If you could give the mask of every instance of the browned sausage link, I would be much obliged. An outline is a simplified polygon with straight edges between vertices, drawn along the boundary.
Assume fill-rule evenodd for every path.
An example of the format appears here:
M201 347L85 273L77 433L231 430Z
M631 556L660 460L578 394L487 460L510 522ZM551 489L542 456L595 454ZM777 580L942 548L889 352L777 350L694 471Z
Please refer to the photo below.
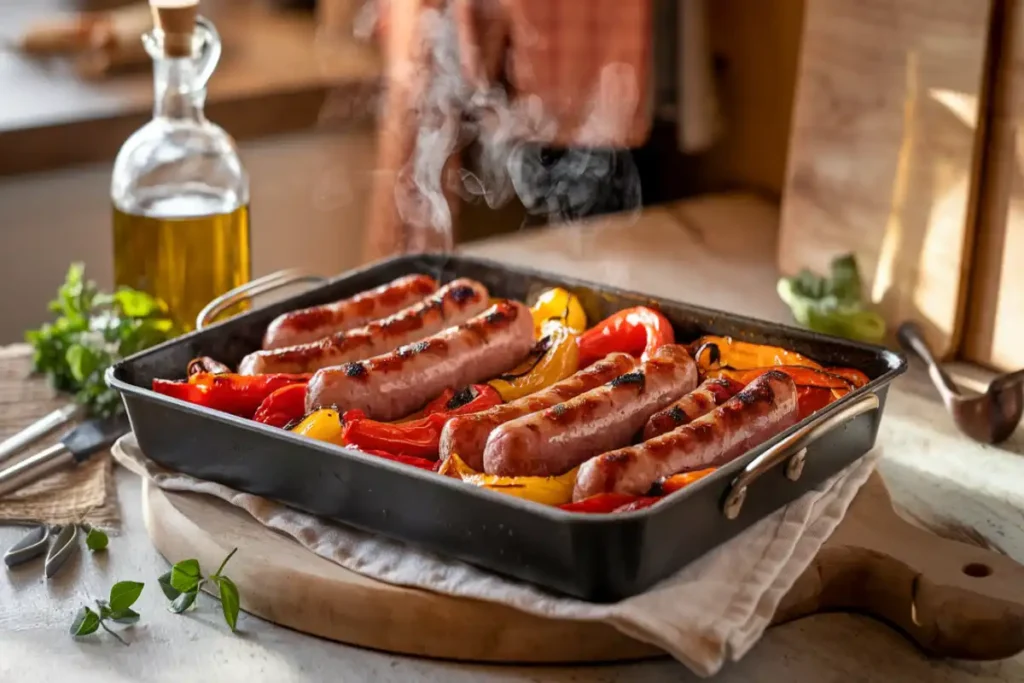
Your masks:
M512 368L529 354L535 341L532 314L524 304L504 300L462 325L449 328L433 336L369 359L317 371L310 380L307 390L307 410L335 406L342 410L360 409L373 419L389 421L409 415L446 389L482 382Z
M374 321L360 328L334 334L318 341L284 348L257 351L245 357L239 365L239 373L247 375L271 373L304 373L378 355L464 322L485 309L489 302L489 293L484 285L469 279L458 279L446 285L429 297L385 319Z
M660 477L722 465L798 422L797 389L792 379L784 373L772 370L759 377L720 407L686 425L637 445L608 452L588 460L581 466L576 481L573 498L577 501L599 493L614 492L642 496Z
M445 424L440 441L440 457L445 460L454 452L469 466L478 471L482 471L484 448L489 434L500 425L522 416L539 411L565 401L604 384L634 369L637 361L630 355L622 353L613 353L573 375L538 392L475 414L455 417Z
M263 349L280 348L319 340L332 334L359 327L371 321L389 316L435 292L439 285L434 278L424 274L415 274L399 278L389 283L342 300L285 313L273 320L268 327L263 340Z
M545 410L512 420L496 428L488 438L484 452L484 472L505 476L553 476L565 473L594 455L630 443L652 414L693 389L697 383L697 366L684 347L675 344L662 347L634 371L620 376L608 383Z
M673 430L706 414L716 407L721 405L743 388L742 384L728 378L713 378L705 381L697 388L672 405L658 412L649 419L644 429L643 439L647 440Z

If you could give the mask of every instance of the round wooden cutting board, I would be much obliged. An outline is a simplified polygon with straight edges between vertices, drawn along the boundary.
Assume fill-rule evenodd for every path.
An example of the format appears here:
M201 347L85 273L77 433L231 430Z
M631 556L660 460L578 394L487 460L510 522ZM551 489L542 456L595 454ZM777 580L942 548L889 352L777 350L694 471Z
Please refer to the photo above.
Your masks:
M208 495L165 492L145 481L142 499L146 526L157 549L170 561L196 557L202 567L215 567L234 546L247 561L232 564L230 575L240 589L243 610L289 628L345 643L404 654L468 661L533 663L610 661L648 658L662 653L603 624L539 618L505 606L389 585L352 572L313 554L287 537L261 526L244 512ZM817 612L843 610L864 612L894 625L931 655L973 659L1001 659L1024 651L1024 567L992 551L941 538L908 523L895 513L881 478L875 473L857 496L847 516L781 604L774 621L778 623Z

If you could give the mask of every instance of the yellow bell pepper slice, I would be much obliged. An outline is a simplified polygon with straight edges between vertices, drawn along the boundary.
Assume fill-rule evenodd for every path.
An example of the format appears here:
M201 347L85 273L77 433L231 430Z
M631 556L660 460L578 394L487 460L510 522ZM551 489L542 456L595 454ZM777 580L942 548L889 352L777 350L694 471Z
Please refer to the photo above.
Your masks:
M466 483L546 505L556 506L571 502L577 474L578 467L562 475L551 477L504 477L476 472L457 456L453 452L439 469L440 474L460 479Z
M534 352L523 362L510 371L489 382L506 403L536 392L557 382L575 373L579 366L579 350L577 342L578 333L563 325L552 323L545 328L547 334L537 345Z
M320 409L311 413L292 429L292 432L317 440L340 444L342 443L343 426L339 412L332 409Z
M535 325L535 332L538 339L546 335L545 324L549 322L556 322L578 333L583 332L587 326L586 315L578 298L563 288L553 288L543 292L531 308Z
M740 341L728 337L710 336L702 336L690 345L699 369L703 375L712 369L727 368L742 370L780 366L801 366L821 371L822 366L801 354L779 347Z

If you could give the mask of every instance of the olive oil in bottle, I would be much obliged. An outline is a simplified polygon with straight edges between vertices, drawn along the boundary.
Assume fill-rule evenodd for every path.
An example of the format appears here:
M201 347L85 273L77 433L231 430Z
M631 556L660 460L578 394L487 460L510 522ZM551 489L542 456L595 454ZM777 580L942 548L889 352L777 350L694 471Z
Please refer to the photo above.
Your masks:
M250 280L249 187L233 139L220 127L206 119L203 109L207 82L216 67L222 46L214 25L197 14L197 0L150 0L155 28L142 39L153 61L155 98L153 118L126 141L116 158L111 184L115 283L149 292L167 304L170 314L184 330L193 329L197 315L210 300Z
M247 205L220 213L187 197L179 196L147 206L144 213L129 213L115 207L113 223L115 283L150 292L167 304L177 322L185 329L191 329L198 314L207 303L224 292L248 282L250 278L250 243Z

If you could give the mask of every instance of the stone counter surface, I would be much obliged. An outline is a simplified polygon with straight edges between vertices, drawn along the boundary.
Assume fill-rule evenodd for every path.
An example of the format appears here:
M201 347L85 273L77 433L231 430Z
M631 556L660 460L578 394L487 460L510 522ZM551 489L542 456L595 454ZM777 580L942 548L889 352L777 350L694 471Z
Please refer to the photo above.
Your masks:
M120 469L116 475L125 527L103 556L80 555L50 584L33 571L0 572L0 681L33 683L72 680L77 682L268 681L279 683L314 681L434 681L441 683L519 681L637 683L699 680L674 661L658 660L636 664L581 667L519 667L471 666L393 656L315 639L242 614L239 635L231 635L222 622L216 601L204 595L197 611L180 617L169 613L154 580L168 567L148 541L140 514L140 485L132 475ZM469 246L465 251L685 299L784 322L789 316L775 298L772 266L774 211L755 200L710 200L648 211L637 226L614 220L581 229L571 227ZM998 546L1018 560L1024 560L1024 442L1020 434L1003 447L989 448L969 442L955 431L918 366L892 388L879 439L885 454L880 468L897 501L912 515L959 537ZM1000 662L974 663L929 660L890 628L862 616L821 615L771 629L751 654L713 679L727 683L814 682L914 683L927 681L1011 683L1024 680L1024 655ZM75 610L92 596L103 596L113 582L130 579L148 582L138 605L143 620L129 633L131 645L125 648L105 635L76 642L66 634ZM0 547L16 541L20 530L0 526ZM743 235L723 226L733 221L744 226Z

